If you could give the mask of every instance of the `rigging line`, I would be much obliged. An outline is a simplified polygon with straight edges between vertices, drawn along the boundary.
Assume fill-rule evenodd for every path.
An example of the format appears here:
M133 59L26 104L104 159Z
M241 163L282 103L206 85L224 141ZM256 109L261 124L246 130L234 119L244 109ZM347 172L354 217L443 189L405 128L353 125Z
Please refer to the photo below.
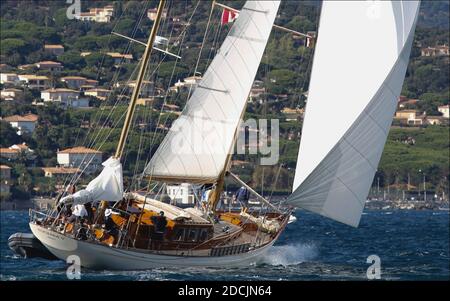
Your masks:
M272 190L270 195L269 200L273 199L272 198L277 185L283 164L280 164L277 172L275 180L273 184ZM270 61L271 59L270 52L267 52L266 56L267 60L267 63L265 67L266 75L266 86L267 88L268 76L268 75L270 71ZM266 106L264 106L264 113L266 117L267 115ZM267 94L264 95L266 105L267 105Z
M168 40L172 40L173 35L175 26L175 22L172 22L172 25ZM150 107L150 110L146 110L149 112L147 121L150 122L150 121L152 114L149 113L153 110L153 102ZM156 89L156 85L157 77L159 76L159 72L158 75L155 75L155 78L153 82L154 84L154 89ZM169 82L169 86L172 79L172 76L171 75ZM180 56L177 57L180 58ZM175 66L174 67L175 69Z
M297 74L302 74L302 70L303 62L305 59L305 54L307 49L305 44L302 52L300 56L300 59L298 63L298 70ZM296 87L301 89L303 93L303 87L305 83L306 79L306 75L308 68L309 65L306 65L305 76L302 78L298 78L298 80L296 82ZM309 59L310 58L310 54L308 54ZM293 101L291 104L292 107L293 103ZM296 108L298 106L297 104ZM297 53L296 55L298 55ZM303 83L302 81L303 79ZM300 97L299 98L300 100Z
M106 56L106 52L104 52L102 58L102 60L98 68L96 79L97 81L99 78L99 77L104 61ZM127 7L123 10L121 15L117 20L112 30L113 31L114 31L122 17L123 17L125 13L128 9L128 6L125 6ZM112 33L110 33L108 39L108 46L110 41L111 41ZM115 75L118 74L119 70L116 70L115 74L113 75L113 79ZM136 24L134 31L133 29L133 34L134 32L135 34L137 25ZM95 123L96 116L94 116L94 121ZM103 112L101 112L101 115L103 115ZM98 110L97 113L98 115ZM99 118L101 118L100 116ZM83 144L84 146L84 143Z
M97 135L92 139L90 144L87 146L92 147L95 144L99 137L102 133L101 129L104 128L104 127L108 121L109 118L112 114L114 110L118 104L120 100L120 98L117 98L116 102L113 107L113 109L109 111L108 117L104 122L102 128L100 128L100 131L98 131ZM85 163L86 162L84 162L87 156L87 154L86 153L81 163L80 162L80 166ZM114 129L114 127L112 127L107 137L111 134ZM82 172L76 181L80 178L82 174L85 170L87 168L84 168ZM124 87L121 91L125 91L127 88L128 87ZM135 72L137 68L136 67L132 75L131 74L131 78ZM120 122L121 118L119 118L117 122L117 123ZM104 142L100 145L103 145L107 138L105 138ZM100 147L96 150L98 150L102 147ZM74 177L76 177L76 174L74 174ZM91 159L89 162L93 159L91 157Z
M146 166L148 165L151 155L154 143L156 139L158 133L158 127L160 123L163 109L164 109L164 105L167 103L167 99L169 92L169 87L166 91L163 103L163 105L160 110L157 121L154 133L153 132L152 140L150 144L150 150L147 157L145 165ZM175 62L168 85L172 82L175 71L178 63L178 59L176 59ZM186 31L183 35L183 37L181 43L178 53L179 54L181 54L181 49L182 49L181 45L184 43L184 39L186 35ZM166 114L166 117L163 126L164 128L169 118L170 114ZM145 168L144 168L141 179L144 176L145 172ZM198 7L198 3L196 7L197 8Z
M81 120L80 128L78 130L77 135L75 139L74 145L77 145L80 133L82 129L82 125L85 118L86 112L85 110L83 113L83 116ZM63 182L63 187L65 187L66 183L70 176L66 176Z
M99 138L102 133L101 129L102 130L108 121L109 117L111 116L114 111L120 100L120 98L117 98L116 102L111 110L109 110L109 113L101 128L100 128L95 137L91 139L91 142L87 145L89 148L93 147L96 142ZM76 183L80 177L77 178L75 173L69 183L70 184L72 185ZM85 163L86 157L87 159L87 154L85 154L80 164L80 166ZM94 127L90 127L90 128L86 136L86 140L87 139L90 131ZM136 68L131 76L133 76L137 68ZM115 129L111 128L110 133ZM74 182L72 181L76 178L78 179ZM122 89L125 91L126 87ZM65 186L67 180L64 183ZM100 148L96 149L99 150ZM84 167L83 172L85 169ZM85 143L82 144L85 145ZM81 176L82 172L80 175Z
M195 14L200 3L200 0L199 0L196 5L191 15L185 28L184 29L180 34L177 40L175 41L180 41L180 37L181 39L181 44L178 51L178 56L180 56L182 48L181 46L183 43L186 36L187 28L190 26L191 22L190 22ZM151 150L153 147L154 142L157 132L159 123L160 123L162 111L167 100L169 89L167 89L166 92L163 103L156 125L155 131L153 135L152 140L150 144L150 151L148 157L147 155L146 164L147 165L149 158L151 154ZM172 81L177 64L178 63L178 59L177 59L172 70L171 77L170 76L169 86ZM168 119L168 114L165 121L165 123L166 123ZM186 3L186 13L187 11L187 1Z
M194 70L193 76L196 76L203 49L204 45L206 41L207 36L209 29L214 9L214 5L215 1L214 0L212 1L211 10L208 19L207 25L205 31L203 39L199 53L196 64ZM192 90L192 86L190 86L187 98L187 102L188 101L191 95Z
M149 78L156 74L156 72L158 72L161 65L167 55L165 53L164 56L162 60L160 60L159 64L155 67L153 72L151 73Z
M179 38L175 41L178 42L180 41L180 37L188 31L186 30L190 27L192 19L195 13L196 12L199 5L202 1L203 0L198 0L196 5L185 27L181 33L180 32ZM187 15L188 6L187 1L186 4L186 13Z
M273 195L277 185L280 173L281 173L281 170L283 166L283 164L280 164L276 175L275 181L274 181L272 190L270 195L269 200L272 200Z
M206 36L208 32L208 30L210 23L212 13L212 9L210 15L208 22L207 29L206 29L204 38L201 49L203 49L205 42ZM197 63L196 69L197 69L199 60L201 56L201 52L200 50L200 54L198 58ZM246 26L253 20L248 20L245 26ZM234 46L234 42L237 40L235 39L232 44L231 46ZM244 33L242 30L241 35L245 34ZM251 48L254 52L254 48L252 47ZM183 111L184 113L186 108L186 106ZM257 25L254 22L252 23L255 25ZM190 93L192 89L192 87L191 86ZM229 33L228 34L229 36Z
M106 53L103 53L102 60L98 69L97 73L96 80L98 80L100 75L101 70L101 66L103 66L104 60L106 56ZM116 28L120 20L123 16L125 12L128 8L128 5L124 11L123 9L121 15L117 18L112 31ZM112 34L111 32L108 36L108 46L111 40Z
M305 87L306 80L308 77L308 73L309 69L312 59L315 49L315 47L310 48L306 47L306 44L305 44L302 51L301 58L299 66L299 73L303 64L302 65L302 60L306 57L308 57L308 63L304 72L305 74L303 75L305 75L302 79L303 81L300 87L303 92L305 90L304 85ZM316 37L317 37L320 15L315 17L315 23ZM320 12L320 7L319 10Z
M133 37L135 36L140 25L143 19L145 9L144 9L134 27L132 31L131 36ZM118 79L120 71L120 68L124 60L123 57L119 65L119 68L117 68L113 76L113 86L112 84L113 87L115 82L116 83ZM124 53L128 54L130 50L132 45L130 41L128 43L125 49L124 48ZM118 24L120 19L125 13L128 8L128 5L124 11L123 11L121 16L117 21L113 29L113 31L114 31ZM103 60L98 70L100 71L102 66L103 66ZM112 33L110 33L109 38L110 39L111 39ZM147 5L146 9L148 7L149 3L147 0ZM105 52L103 57L104 58L105 56Z
M311 52L309 56L307 67L305 70L305 75L303 79L303 83L301 88L303 92L305 89L304 87L306 83L306 78L310 77L314 63L314 55L316 48L315 46ZM317 16L315 21L316 37L316 42L319 34L320 19L321 17L321 9L322 5L320 4L316 10L317 14ZM305 105L305 114L306 116L307 106L307 102ZM285 201L287 200L281 200L280 204ZM300 103L300 99L299 97L299 101ZM301 143L301 139L300 137L300 141Z
M166 92L163 103L163 105L160 110L158 117L158 121L152 139L150 146L150 150L147 157L146 163L145 165L147 166L151 158L151 156L155 140L156 140L158 129L158 125L160 124L162 112L164 108L164 106L167 102L167 98L169 93L169 89L167 89ZM181 56L182 46L187 35L187 28L191 25L191 21L197 10L199 6L200 2L200 0L199 0L196 5L188 21L188 23L184 30L181 32L177 41L181 41L180 46L178 51L178 55ZM176 58L175 62L174 67L172 70L171 76L170 80L168 84L169 86L173 79L177 65L179 61ZM166 125L169 118L170 114L166 114L166 117L164 121L163 128ZM143 178L145 175L145 169L146 171L145 167L142 175Z
M263 165L262 169L261 180L261 196L264 197L264 180L265 172L265 168Z
M83 113L83 116L81 120L80 128L78 130L77 135L75 139L74 145L77 145L80 133L82 128L83 122L85 120L86 112L85 110Z
M167 103L167 99L169 92L170 85L173 79L174 74L178 63L178 57L175 61L168 84L169 86L166 90L165 97L164 95L163 105L160 110L160 114L158 114L158 117L156 125L157 126L159 125L161 118L161 114L165 104ZM182 53L181 52L181 48L180 46L178 54ZM153 145L154 141L154 139L153 140L152 138L151 146ZM156 134L158 129L156 128L154 134ZM166 120L165 123L168 119L168 116L167 114ZM181 41L184 41L184 37L183 40ZM148 158L147 159L148 161Z
M87 134L86 135L84 140L83 145L85 144L87 138L88 138L91 128L92 127L90 127ZM64 185L65 187L67 180L71 177L69 174L64 181ZM98 113L100 111L97 111L97 115ZM85 159L81 160L84 161L84 160Z
M131 188L135 183L136 176L135 178L139 165L139 161L141 153L143 146L144 127L141 127L138 151L137 154L135 164L135 166L132 179L130 186ZM144 114L143 120L144 118L144 124L146 124L147 119L149 110L144 110ZM136 189L137 191L137 186Z
M308 56L308 62L307 66L305 70L305 75L303 78L303 82L301 86L301 90L305 92L305 86L307 78L310 78L312 70L314 58L316 47L313 47ZM319 28L321 13L320 15L321 9L321 5L319 5L316 10L317 16L316 14L315 25L316 34L315 41L317 41L318 36L319 32ZM306 111L306 104L305 106L305 113ZM299 100L300 102L300 97Z
M135 176L139 167L139 159L141 154L144 138L144 127L141 127L140 131L139 144L135 165L134 172L132 178L132 180L130 186L131 187L135 184L136 180ZM144 124L148 120L149 110L145 110L145 108L143 114L141 108L140 108L136 110L138 114L135 114L132 124L135 124L138 120L142 120L143 118ZM128 154L132 150L126 150L125 152L124 161L124 165L127 159L128 155ZM133 136L139 134L132 131L130 133L130 141ZM155 71L159 69L159 64L155 70ZM147 71L148 74L150 70L150 67ZM139 114L139 112L142 116L141 118ZM150 79L150 77L147 78ZM163 61L162 59L161 62Z
M94 157L92 156L90 160L88 162L83 169L80 174L74 182L74 183L78 182L78 181L83 173L84 173L88 166L92 161ZM110 131L108 135L106 136L104 140L101 144L98 149L102 149L101 148L108 139L110 135L113 131ZM126 115L126 111L124 111L124 112L120 118L115 122L117 123L113 125L116 126L117 126L124 117Z
M147 120L146 115L149 111L144 110L143 114L140 107L136 107L136 115L135 113L131 122L132 127L131 127L128 140L131 141L139 133L131 129L135 126L138 121ZM141 127L140 130L138 151L136 157L134 169L130 185L129 184L130 190L136 182L136 176L137 170L139 166L139 160L142 148L144 137L143 139L144 127ZM154 77L150 76L151 64L155 62L150 62L148 68L145 72L144 80L145 79L149 80ZM123 164L125 165L127 161L129 153L131 152L131 149L124 149ZM152 74L158 71L160 65L165 57L164 57L157 66ZM159 29L162 30L162 28Z
M236 36L234 40L230 46L229 50L227 52L232 49L231 48L231 47L235 47L235 43L240 36ZM249 26L248 25L250 21L247 21L247 22L243 27ZM242 29L241 33L241 37L244 33L244 32ZM250 45L252 50L254 51L254 49L252 45ZM215 73L214 70L215 69L208 69L210 70ZM228 64L229 64L227 60L225 58L225 62ZM220 78L219 74L216 73L216 77L217 76ZM213 95L211 96L215 98L214 94L210 94ZM236 107L236 105L234 101L233 100L233 105L234 103ZM228 36L230 36L230 32L229 31ZM212 68L212 66L209 67ZM231 69L232 71L232 68Z
M217 27L217 29L212 42L206 65L208 66L212 60L215 55L218 43L218 42L222 28L222 23L220 22Z
M141 132L139 148L138 153L136 159L136 163L134 172L133 176L132 185L137 181L136 185L139 185L140 181L140 177L136 177L140 164L139 163L143 142L144 139L142 139L144 135L144 128L141 128ZM151 117L151 110L145 110L144 119L145 122L150 123ZM170 30L169 41L172 37L172 36L174 28L174 23L172 23L171 32ZM153 82L153 86L155 90L156 89L156 77ZM168 26L168 22L166 22L168 18L167 16L164 20L164 24L167 24L167 28ZM169 12L171 7L172 2L171 1L170 6L168 3L169 9L168 8ZM161 61L162 62L166 56L165 55ZM164 31L162 27L160 31ZM148 78L150 79L151 74ZM158 69L158 74L159 72L159 67ZM148 74L150 69L149 67ZM154 76L157 77L157 74Z
M188 24L185 28L183 32L180 34L179 38L179 40L181 36L182 38L182 42L183 44L184 40L186 37L187 36L186 33L187 28L190 26L191 22L192 19L199 5L200 1L201 0L199 0L188 22ZM181 46L180 48L179 55L181 51ZM166 100L167 97L164 99ZM168 118L167 116L166 121ZM176 63L178 62L177 60ZM167 96L167 94L165 95ZM184 112L184 109L183 110Z
M138 23L135 27L134 31L134 35L141 22L145 12L145 10L143 10L143 14L142 12L140 19ZM93 144L97 138L98 136L99 135L95 136L93 140L90 144ZM107 121L108 123L108 120L111 115L110 113L108 117L105 121L104 123L105 125ZM128 43L128 49L129 49L131 45L130 44L132 43ZM115 105L119 104L117 100ZM136 70L137 69L133 70L136 71ZM115 73L118 74L118 73L119 72ZM110 112L112 112L111 110ZM147 4L148 6L148 3Z
M103 123L103 128L109 121L109 119L113 111L120 100L120 98L119 97L116 101L116 102L113 107L113 109L108 111L109 113ZM94 127L90 127L83 143L83 145L86 145L86 141L89 137L90 133L93 128ZM97 139L97 136L94 136L94 138L91 138L90 142L87 144L90 146L94 144L96 139ZM102 110L100 106L100 110L97 111L97 115L96 116L98 116L98 112L102 112L101 113L98 119L100 120L102 118L103 114L103 108ZM113 81L116 82L117 82L118 78L118 74L119 72L117 69L115 76L116 76L115 80L113 77ZM110 93L108 96L112 95L111 94L111 91ZM96 122L94 121L93 123L96 124ZM126 88L122 90L125 91ZM115 84L112 85L115 86ZM123 94L119 95L122 96L122 95ZM94 120L95 120L95 116L94 118Z

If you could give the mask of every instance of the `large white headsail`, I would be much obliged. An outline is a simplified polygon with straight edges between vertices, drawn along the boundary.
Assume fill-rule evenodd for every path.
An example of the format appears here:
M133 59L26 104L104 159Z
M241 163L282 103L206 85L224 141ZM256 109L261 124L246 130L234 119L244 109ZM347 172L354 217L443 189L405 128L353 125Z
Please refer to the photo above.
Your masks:
M322 10L306 109L292 195L288 198L287 202L349 225L358 226L367 196L382 153L399 97L409 59L420 3L419 1L324 1Z
M145 169L145 173L156 178L168 179L172 178L206 182L214 182L223 170L226 159L231 149L236 128L237 128L269 37L279 6L279 1L247 1L216 56L208 68L198 86L189 100L180 117L177 119Z

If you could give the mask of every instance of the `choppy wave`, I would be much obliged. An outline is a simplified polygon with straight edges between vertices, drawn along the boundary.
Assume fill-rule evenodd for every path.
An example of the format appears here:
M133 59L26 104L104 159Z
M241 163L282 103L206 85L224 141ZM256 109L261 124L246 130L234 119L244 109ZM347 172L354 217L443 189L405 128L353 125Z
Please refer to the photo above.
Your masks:
M10 275L4 275L0 274L0 281L14 281L18 279L14 276Z
M312 260L317 257L318 252L316 246L312 244L294 244L288 245L274 246L270 248L263 258L261 262L272 265L283 265L281 266L297 265L304 262Z
M273 247L268 250L261 263L250 266L214 268L159 268L146 271L97 271L82 269L82 280L129 280L140 281L210 280L366 280L367 257L373 253L381 257L382 279L387 280L449 280L449 216L447 212L404 210L395 210L390 214L380 211L367 210L361 220L359 228L352 228L303 211L297 212L298 221L289 225ZM15 256L8 247L7 240L10 235L16 232L29 232L27 212L4 212L0 213L0 280L6 281L23 280L66 280L66 264L62 261L50 261L42 259L25 259Z

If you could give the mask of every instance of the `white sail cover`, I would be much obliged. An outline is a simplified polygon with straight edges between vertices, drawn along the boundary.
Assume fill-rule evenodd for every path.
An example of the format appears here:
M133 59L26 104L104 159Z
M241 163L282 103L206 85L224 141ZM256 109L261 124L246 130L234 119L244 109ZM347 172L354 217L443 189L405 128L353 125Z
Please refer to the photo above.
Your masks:
M196 88L179 118L175 121L170 130L150 161L146 168L145 173L156 178L195 179L201 182L214 182L223 170L226 159L232 148L234 135L237 128L269 37L279 6L279 1L247 1L214 59L208 68L199 84Z
M376 171L396 108L409 59L420 2L414 1L324 1L322 10L305 115L292 195L286 200L289 204L300 207L352 226L358 226L364 205Z
M63 203L73 202L75 204L84 204L86 203L104 200L114 202L123 198L123 181L122 166L119 159L118 159L112 157L102 163L104 167L101 173L87 185L85 189L77 192L72 195L66 196L59 201Z

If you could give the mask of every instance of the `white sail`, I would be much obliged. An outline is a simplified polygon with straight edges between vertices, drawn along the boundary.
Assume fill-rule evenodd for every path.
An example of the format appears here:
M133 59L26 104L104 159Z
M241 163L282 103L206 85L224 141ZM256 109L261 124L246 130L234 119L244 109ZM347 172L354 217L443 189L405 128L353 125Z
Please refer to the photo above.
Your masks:
M216 56L208 68L201 81L193 93L181 115L175 122L145 169L145 173L156 178L169 178L182 179L203 182L214 182L223 170L226 159L232 148L234 135L239 123L253 82L271 31L279 6L279 1L247 1Z
M117 159L112 157L102 163L104 167L101 173L87 185L85 189L78 191L72 195L66 196L59 201L62 203L67 203L82 204L104 200L114 202L123 198L123 183L122 166L119 159Z
M306 109L292 195L286 200L289 204L303 208L352 226L358 226L362 211L382 153L399 97L409 59L420 2L416 1L325 1L323 4Z

